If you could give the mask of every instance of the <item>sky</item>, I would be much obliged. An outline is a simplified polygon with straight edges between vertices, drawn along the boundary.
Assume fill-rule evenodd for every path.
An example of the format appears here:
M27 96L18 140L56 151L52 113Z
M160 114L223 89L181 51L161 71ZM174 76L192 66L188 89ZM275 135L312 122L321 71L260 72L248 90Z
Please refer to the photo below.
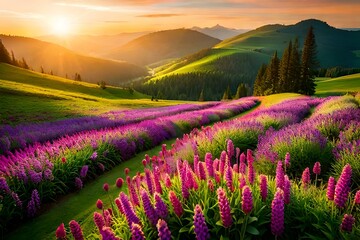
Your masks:
M0 0L0 33L25 36L36 36L52 34L111 35L124 32L154 31L179 28L190 28L194 26L209 27L219 24L227 27L241 29L253 29L268 24L294 24L302 20L312 18L318 19L338 28L360 28L360 0L293 0L289 1L281 0L191 0L80 0Z

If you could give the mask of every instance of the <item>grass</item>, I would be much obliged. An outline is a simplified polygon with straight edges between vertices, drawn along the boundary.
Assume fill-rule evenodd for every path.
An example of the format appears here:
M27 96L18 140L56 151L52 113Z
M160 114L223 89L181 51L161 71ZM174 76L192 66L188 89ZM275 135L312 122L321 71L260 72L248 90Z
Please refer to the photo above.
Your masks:
M96 115L113 110L137 108L154 107L174 105L186 102L183 101L173 101L163 100L156 102L151 100L149 96L134 91L132 95L128 89L108 86L106 89L101 89L98 85L84 82L79 82L59 77L39 73L22 69L6 64L0 64L0 100L1 109L0 116L0 124L15 124L23 122L27 122L50 121L64 118L82 116Z
M275 94L267 96L260 97L261 101L261 105L265 107L269 107L273 105L277 104L285 100L288 100L302 96L301 94L293 93L281 93L279 94Z
M339 95L345 94L349 92L359 92L360 90L360 74L358 73L359 74L354 74L340 77L336 78L320 78L316 79L316 85L317 83L316 91L316 95L320 96Z
M105 209L110 207L110 199L115 199L119 194L120 190L116 187L115 182L118 177L121 177L125 180L124 168L129 168L131 177L135 175L137 171L144 170L141 162L146 152L150 156L157 155L161 149L161 144L151 150L137 154L135 157L119 165L103 175L99 176L96 180L86 184L84 188L80 191L66 195L66 196L54 203L50 204L46 207L47 210L38 217L22 225L14 231L7 235L4 239L12 240L29 239L30 235L32 239L55 239L55 229L63 222L67 228L70 220L74 219L80 223L82 227L85 236L89 235L93 229L94 225L92 217L92 213L97 210L96 205L97 198L103 201ZM103 183L108 183L110 187L108 194L102 189ZM174 139L163 142L169 146L176 141ZM124 185L121 190L126 189L126 182Z

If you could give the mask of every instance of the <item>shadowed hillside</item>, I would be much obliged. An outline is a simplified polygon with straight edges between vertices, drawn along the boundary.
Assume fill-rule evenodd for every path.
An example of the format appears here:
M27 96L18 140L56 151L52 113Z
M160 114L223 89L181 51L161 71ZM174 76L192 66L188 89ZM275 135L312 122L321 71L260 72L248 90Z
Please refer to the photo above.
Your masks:
M123 60L144 66L149 64L168 59L178 58L198 51L202 49L211 47L220 42L219 40L193 30L185 29L178 29L174 30L168 30L151 33L136 39L124 45L107 56L114 59Z
M56 75L73 79L75 74L76 73L80 74L83 81L95 83L104 81L108 84L116 85L120 85L130 80L147 74L145 69L129 63L113 61L90 57L80 55L63 47L50 43L30 38L0 35L0 38L5 46L9 51L13 51L17 59L24 57L31 68L40 72L42 67L45 73L51 73L51 70L55 76Z

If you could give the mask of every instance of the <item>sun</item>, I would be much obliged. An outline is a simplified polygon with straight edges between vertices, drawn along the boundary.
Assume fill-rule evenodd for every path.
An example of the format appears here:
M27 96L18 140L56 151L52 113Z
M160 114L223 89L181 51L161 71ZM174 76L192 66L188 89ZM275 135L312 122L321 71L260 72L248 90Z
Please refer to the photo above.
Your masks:
M60 36L65 36L70 34L71 32L71 23L69 19L64 17L57 17L52 21L51 28L53 34Z

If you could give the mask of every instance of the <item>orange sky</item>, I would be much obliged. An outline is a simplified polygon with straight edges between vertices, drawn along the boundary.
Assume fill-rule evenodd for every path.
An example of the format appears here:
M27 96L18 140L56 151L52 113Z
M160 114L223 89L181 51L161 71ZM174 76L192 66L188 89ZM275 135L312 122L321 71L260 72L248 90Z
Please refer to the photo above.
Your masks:
M66 22L66 32L72 34L114 34L124 32L149 31L197 26L204 27L219 24L227 27L247 29L252 29L269 23L293 24L301 20L312 18L320 19L337 28L352 27L360 27L360 0L294 0L290 1L278 0L198 0L192 1L184 0L71 0L0 0L0 33L17 35L32 36L51 34L55 32L56 25L59 19Z

